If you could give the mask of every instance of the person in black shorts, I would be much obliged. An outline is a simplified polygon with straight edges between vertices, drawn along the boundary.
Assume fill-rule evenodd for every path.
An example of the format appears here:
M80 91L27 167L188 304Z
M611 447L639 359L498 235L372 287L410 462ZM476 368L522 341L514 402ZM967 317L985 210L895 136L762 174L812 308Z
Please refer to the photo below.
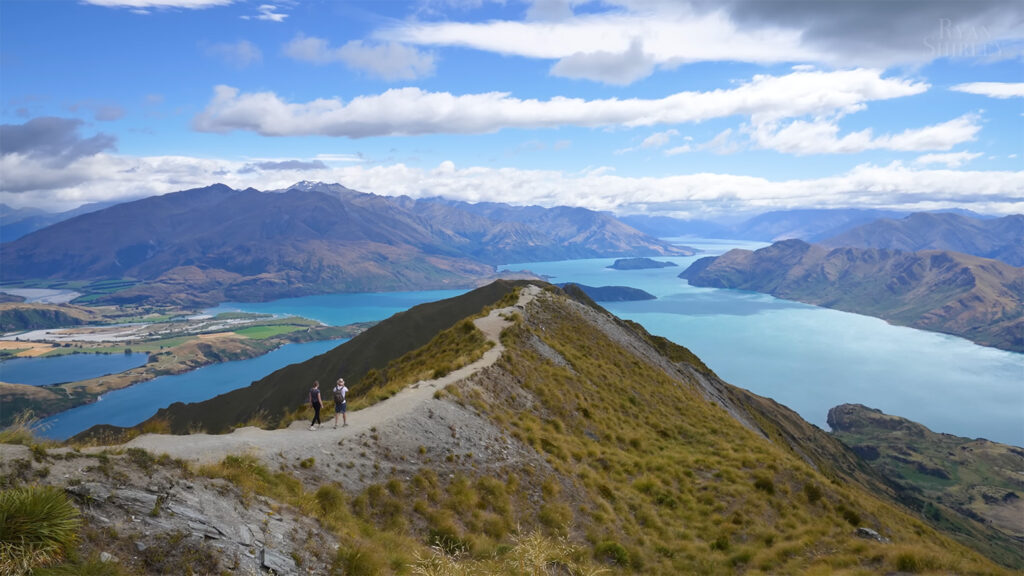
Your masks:
M332 390L334 398L334 408L335 412L334 421L334 428L338 428L338 417L340 413L343 422L343 426L347 426L347 394L349 390L345 385L344 379L340 378L336 382L336 387Z
M309 393L310 402L314 410L314 415L310 426L310 430L317 430L321 424L320 416L320 412L322 405L322 401L318 381L314 381L313 387Z

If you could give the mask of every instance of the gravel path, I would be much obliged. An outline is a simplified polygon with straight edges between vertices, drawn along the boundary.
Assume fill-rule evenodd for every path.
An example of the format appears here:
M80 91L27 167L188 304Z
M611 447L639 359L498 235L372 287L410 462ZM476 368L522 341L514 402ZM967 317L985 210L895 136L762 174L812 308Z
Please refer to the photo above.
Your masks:
M310 456L310 445L319 447L314 453L329 453L329 446L344 444L346 438L356 439L386 428L392 436L396 431L394 424L405 421L414 422L417 418L408 418L413 412L422 411L435 392L454 382L465 379L494 364L504 350L499 337L502 330L512 324L502 316L517 313L541 291L533 285L524 288L516 305L491 311L486 317L476 319L474 323L494 345L482 358L441 378L417 382L388 399L361 410L348 412L349 426L333 429L333 412L323 410L324 427L312 432L306 420L293 422L287 429L265 430L255 427L240 428L228 434L214 435L204 434L180 435L147 434L137 437L125 444L125 448L141 448L155 454L167 454L172 457L200 464L217 462L232 454L252 454L267 462L292 462ZM449 422L445 425L454 432L461 427L459 422ZM432 419L434 414L433 408L427 408Z

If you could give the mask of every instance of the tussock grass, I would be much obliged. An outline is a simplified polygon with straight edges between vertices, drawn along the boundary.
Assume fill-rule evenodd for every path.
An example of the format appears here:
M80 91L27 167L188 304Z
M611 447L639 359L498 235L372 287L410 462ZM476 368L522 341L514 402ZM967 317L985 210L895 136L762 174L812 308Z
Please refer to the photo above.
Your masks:
M547 574L563 574L567 576L594 576L608 571L580 558L584 556L581 550L564 539L548 537L536 532L516 537L511 546L490 558L482 559L467 558L463 555L453 555L438 547L434 547L426 554L417 554L415 562L412 566L412 574L419 576L529 576Z
M61 489L48 486L26 486L0 492L0 574L18 576L30 573L34 570L60 561L74 547L81 522L78 511Z
M334 484L322 485L311 495L291 475L269 471L250 459L228 460L206 472L226 476L249 492L270 495L319 519L340 541L331 569L337 574L598 574L846 574L911 573L1002 574L1007 572L834 472L828 477L789 450L744 428L723 409L705 400L693 384L653 367L596 330L590 330L575 307L538 300L524 319L503 333L506 349L492 379L452 386L445 396L476 409L503 427L508 436L534 449L547 466L520 463L484 473L450 459L440 474L428 464L350 494ZM445 358L465 356L473 347L472 332L456 324L446 336L389 364L383 379L396 382L429 374ZM871 527L893 541L884 543L855 537L855 526ZM687 352L656 341L676 362L689 362ZM534 345L539 339L549 348L542 354ZM697 364L692 374L708 374ZM551 362L551 350L564 361Z
M561 476L562 494L553 494L540 508L538 520L547 529L562 522L569 537L585 539L592 558L618 571L648 574L726 573L873 573L914 569L978 574L1001 573L998 567L929 528L924 523L853 485L827 478L789 451L745 429L721 408L706 401L696 389L638 359L598 330L580 329L587 323L572 307L541 302L531 308L529 321L510 328L502 337L507 350L498 364L521 386L521 390L496 387L483 395L491 399L485 408L515 438L535 448ZM686 350L643 334L639 335L677 362L692 362ZM855 537L855 526L868 526L893 539L901 548ZM565 359L565 364L550 363L532 344L539 339ZM696 364L695 373L709 373L702 364Z
M52 441L41 439L37 434L40 430L40 425L38 419L34 415L32 411L23 411L16 416L10 425L0 430L0 444L5 444L22 445L30 447L49 447L54 446L58 443Z

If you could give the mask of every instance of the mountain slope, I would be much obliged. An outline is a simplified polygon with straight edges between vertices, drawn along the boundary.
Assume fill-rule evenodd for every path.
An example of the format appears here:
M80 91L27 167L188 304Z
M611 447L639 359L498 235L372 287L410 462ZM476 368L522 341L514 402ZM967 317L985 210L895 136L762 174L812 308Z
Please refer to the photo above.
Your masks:
M733 250L716 258L701 258L680 275L693 285L759 291L779 297L882 318L893 323L962 336L980 344L1016 351L1024 351L1024 269L1012 267L1000 262L952 252L935 251L908 253L892 250L845 248L830 249L796 240L786 240L756 251Z
M876 210L852 209L806 209L768 212L754 217L734 227L732 237L751 240L774 241L788 239L801 239L808 242L815 242L827 237L833 236L851 228L882 218L894 218L902 216L906 213Z
M429 387L430 371L453 344L436 336L425 345L398 356L378 357L361 377L355 368L344 372L351 389L350 414L356 436L344 429L307 432L302 424L271 432L293 438L268 451L271 469L295 470L310 489L337 482L350 494L351 514L374 529L476 559L499 554L514 532L564 536L583 547L584 556L622 574L765 573L859 573L910 572L1002 573L996 566L939 533L892 502L887 486L850 449L780 405L722 382L688 350L607 313L570 285L565 293L548 285L527 304L501 315L512 324L502 335L503 351L495 364L423 397L418 408L404 407L402 417L376 423L359 419L388 412L388 381L428 370L419 388ZM322 356L282 372L233 396L239 405L280 386L287 406L302 405L310 378L331 382L339 362L371 347L357 338ZM461 332L463 310L515 304L517 284L504 283L434 308L414 308L389 327L363 333L378 341L399 337L424 314ZM218 437L202 436L171 444L195 452ZM206 417L225 422L216 412L232 404L206 402ZM377 395L379 410L358 410ZM389 551L393 559L379 564L400 564L400 551ZM231 434L255 438L249 427Z
M249 301L320 293L468 287L495 276L494 263L598 256L688 254L684 250L643 235L608 216L581 209L496 208L481 216L464 206L363 194L335 185L302 183L294 189L268 193L252 189L234 190L221 184L127 203L73 218L0 246L0 281L51 279L55 280L134 279L140 284L96 299L113 303L154 302L193 305L229 300ZM519 214L513 221L494 218ZM523 222L524 211L536 217Z
M823 240L821 244L833 247L844 246L892 249L910 252L929 250L953 251L998 260L1017 267L1024 266L1024 214L989 219L975 218L953 213L915 213L901 219L883 219L875 221Z
M829 410L828 422L835 435L859 454L910 497L934 502L940 501L967 517L980 519L1019 541L1024 542L1024 500L1021 493L1024 488L1020 473L1024 468L1024 449L980 439L972 439L936 433L919 424L860 405L842 405ZM933 506L924 506L926 515L941 516L941 512Z
M75 209L58 213L44 212L33 209L13 209L0 203L0 243L13 241L27 234L81 214L92 212L114 205L112 202L85 204Z

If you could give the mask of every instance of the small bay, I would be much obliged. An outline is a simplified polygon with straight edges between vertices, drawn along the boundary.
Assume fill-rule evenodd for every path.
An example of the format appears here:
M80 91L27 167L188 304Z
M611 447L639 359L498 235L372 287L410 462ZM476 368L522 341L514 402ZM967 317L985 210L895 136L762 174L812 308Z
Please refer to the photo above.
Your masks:
M110 424L120 426L132 426L146 420L158 410L175 402L199 402L244 386L280 368L321 354L341 344L346 340L335 340L288 344L264 355L249 359L211 365L182 374L164 376L105 394L96 402L70 409L40 421L40 436L62 440L98 424Z
M84 380L122 372L143 365L147 362L148 355L143 353L130 354L74 354L52 357L14 358L0 362L0 382L23 384L41 386Z

